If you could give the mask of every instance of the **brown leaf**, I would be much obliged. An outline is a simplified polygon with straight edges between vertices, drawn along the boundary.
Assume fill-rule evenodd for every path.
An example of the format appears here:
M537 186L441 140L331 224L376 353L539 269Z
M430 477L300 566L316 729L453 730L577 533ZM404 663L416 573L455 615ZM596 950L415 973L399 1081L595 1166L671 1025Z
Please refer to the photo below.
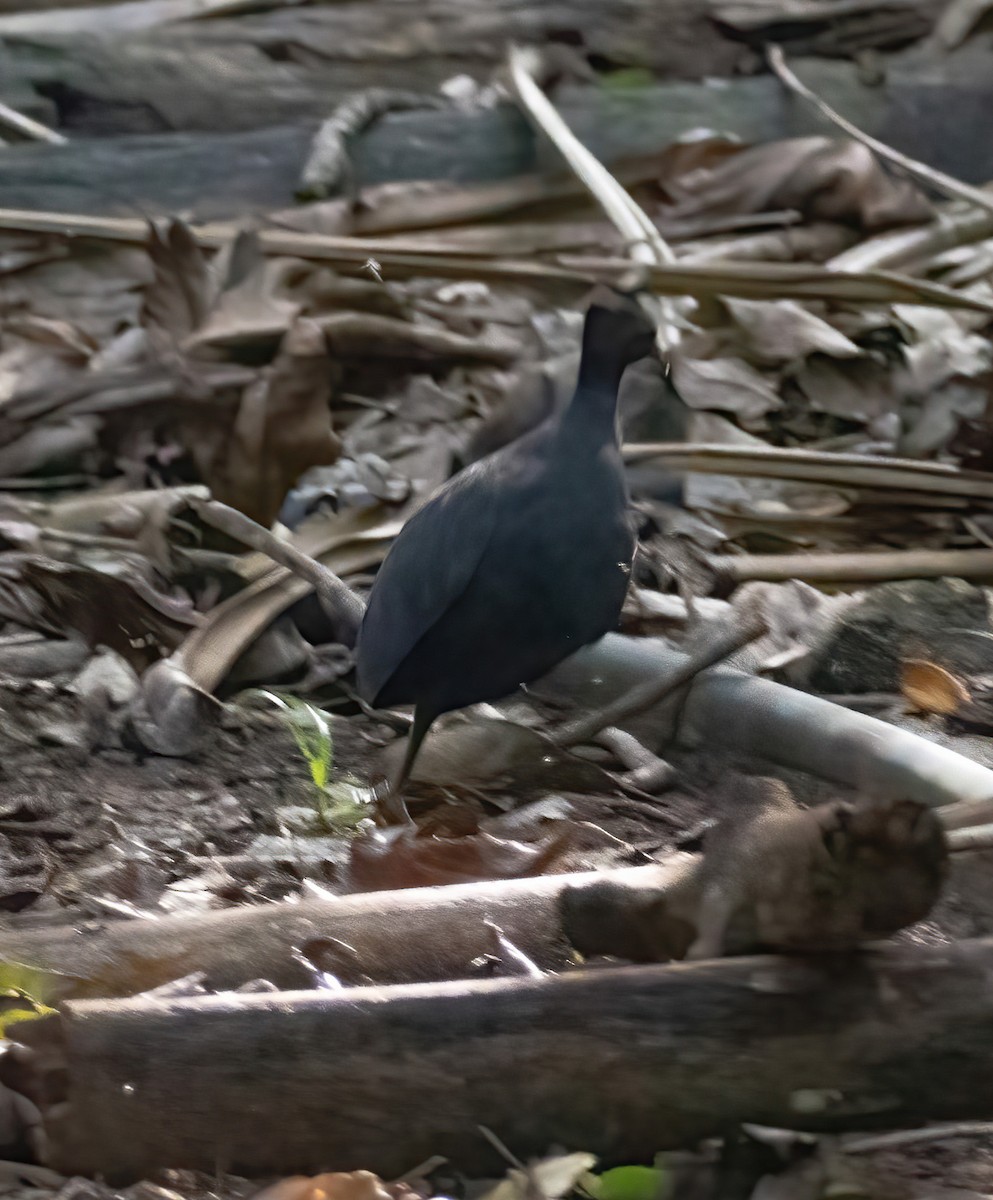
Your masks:
M741 334L747 356L760 363L774 366L805 358L816 352L839 358L854 358L862 353L853 342L826 322L794 301L755 301L726 298L724 303Z
M679 395L690 408L731 412L735 414L746 427L762 420L768 413L780 409L782 402L773 381L739 357L728 356L710 359L689 358L679 346L671 357L673 382Z
M563 822L561 828L539 843L529 844L496 838L485 833L457 838L425 836L414 827L406 826L380 831L352 843L349 873L349 888L356 891L390 890L539 875L560 855L571 836L571 826Z
M902 662L900 684L903 697L915 711L932 714L953 715L964 705L969 703L970 695L964 683L944 668L930 661L918 659L909 659Z
M290 280L300 272L300 261L290 258L266 258L261 251L256 234L244 232L231 248L225 284L211 309L184 340L184 348L192 354L206 350L223 351L228 357L249 352L254 356L269 357L303 307L300 300L288 298Z
M269 527L278 514L288 491L309 468L335 463L340 451L340 441L332 431L330 409L333 364L327 353L321 331L310 319L299 318L286 333L276 359L259 380L244 391L230 439L193 448L200 472L216 498Z
M418 1194L403 1182L386 1183L373 1173L366 1171L357 1171L348 1173L336 1172L317 1175L313 1177L299 1176L288 1177L257 1192L251 1200L419 1200Z
M35 596L36 616L28 623L37 628L80 635L92 648L102 644L120 653L125 660L139 670L158 659L162 649L172 650L198 620L188 600L175 598L159 588L154 572L137 555L123 556L112 572L34 555L9 555L4 556L4 574ZM0 595L0 610L7 608L7 580Z
M68 321L46 317L33 312L10 319L6 323L6 332L53 348L62 358L82 364L88 362L99 347L95 339Z
M723 214L797 210L807 219L854 223L867 232L926 221L933 217L933 207L913 183L888 176L868 149L851 139L818 137L788 139L748 148L709 169L693 172L667 185L674 202L664 215L669 219Z
M832 357L817 354L810 357L797 368L793 377L809 404L811 410L850 420L868 421L898 409L900 397L895 394L895 382L893 372L876 360L868 357L843 361Z
M172 220L164 231L150 225L147 248L154 272L153 282L145 289L141 320L156 342L174 346L199 327L205 318L210 304L211 289L206 259L192 231L182 221Z

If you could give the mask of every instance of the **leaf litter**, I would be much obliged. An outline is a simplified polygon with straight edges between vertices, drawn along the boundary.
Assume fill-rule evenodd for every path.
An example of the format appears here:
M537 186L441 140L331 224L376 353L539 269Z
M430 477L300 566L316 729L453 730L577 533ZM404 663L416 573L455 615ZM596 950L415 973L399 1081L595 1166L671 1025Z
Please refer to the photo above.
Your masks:
M446 246L446 229L401 272L405 229L399 205L379 273L315 261L306 242L276 253L268 230L229 230L216 252L183 220L151 221L133 244L0 234L5 329L0 352L0 639L5 789L14 795L0 814L0 905L24 928L242 906L305 896L308 880L339 894L529 876L673 853L673 831L709 811L711 777L695 756L674 748L678 785L664 797L625 792L617 739L563 754L546 740L562 716L548 700L526 694L440 723L415 775L417 827L383 831L372 827L373 785L399 751L398 724L361 711L350 685L348 649L302 579L207 525L183 499L183 489L199 486L364 589L400 523L459 463L524 433L557 403L545 364L573 346L581 287L564 304L556 291L583 258L568 251L530 281L485 253L473 289L452 288L460 254ZM836 228L840 240L942 224L944 210L851 139L814 136L754 146L684 142L656 156L645 203L693 285L695 260L732 264L707 279L686 309L670 375L649 381L647 421L684 406L683 431L636 439L897 455L985 471L991 461L989 285L954 274L960 263L936 253L913 272L976 299L974 312L881 300L878 280L859 304L856 284L811 271L811 292L776 299L800 273L745 272L757 228L789 256L781 229ZM944 505L927 492L693 471L681 483L695 526L657 500L668 481L649 459L633 483L636 501L649 505L634 582L653 596L675 599L689 559L702 606L721 586L705 569L716 551L742 559L764 550L825 553L989 547L987 503ZM977 606L962 616L967 653L944 622L933 623L934 661L904 631L895 650L901 673L882 710L894 724L975 722L993 670L988 617ZM731 600L762 609L770 631L753 649L756 671L811 687L811 661L827 636L850 633L873 588L831 597L800 583L745 585ZM622 1168L593 1177L594 1156L575 1154L512 1173L488 1194L590 1195L608 1200L657 1195L670 1168ZM285 1179L263 1193L268 1200L409 1200L430 1190L357 1172ZM463 226L506 245L526 216L509 203L501 221L470 216ZM481 212L483 188L437 189L448 211ZM665 626L676 644L691 645L694 619L687 604ZM242 689L246 678L278 695L282 711L262 711ZM203 1181L177 1173L163 1194L194 1197ZM617 239L574 195L570 202L608 246ZM45 998L11 983L11 1001L44 1012ZM861 683L854 653L851 694L874 694L868 669ZM17 670L15 648L30 647L34 669ZM514 806L564 800L547 814ZM587 277L604 271L593 250Z

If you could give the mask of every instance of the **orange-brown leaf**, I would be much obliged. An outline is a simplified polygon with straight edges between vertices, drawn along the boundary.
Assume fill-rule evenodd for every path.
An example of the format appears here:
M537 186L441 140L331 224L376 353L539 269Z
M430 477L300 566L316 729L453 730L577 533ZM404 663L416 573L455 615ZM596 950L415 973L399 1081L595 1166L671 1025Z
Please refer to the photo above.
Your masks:
M916 711L933 714L952 715L970 701L970 695L964 683L945 668L926 660L908 659L903 662L901 670L901 691L906 701Z

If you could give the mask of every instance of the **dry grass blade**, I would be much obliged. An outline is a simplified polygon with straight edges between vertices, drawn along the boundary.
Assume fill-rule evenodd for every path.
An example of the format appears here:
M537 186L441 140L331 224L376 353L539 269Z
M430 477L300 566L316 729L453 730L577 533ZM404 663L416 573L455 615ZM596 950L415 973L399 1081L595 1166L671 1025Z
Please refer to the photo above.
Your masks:
M940 213L936 220L922 227L888 232L866 240L831 258L826 264L829 269L841 271L898 270L959 246L978 242L993 234L993 210L981 210L972 205L955 204Z
M800 263L711 262L646 268L650 285L662 294L682 294L700 297L725 295L745 299L788 299L871 305L901 303L993 313L993 303L948 288L885 271L837 271ZM604 279L617 278L619 260L559 256L559 262L578 271L584 269Z
M363 274L371 257L394 279L420 276L521 284L546 288L559 294L567 288L583 293L592 282L620 282L630 277L632 265L628 259L560 255L550 263L469 254L440 244L430 249L396 239L364 239L268 229L259 232L259 244L264 255L288 256L329 263L344 273ZM704 296L727 295L750 299L826 300L841 303L878 304L904 303L993 313L993 304L948 288L881 271L841 272L804 264L782 263L711 263L695 265L677 264L645 266L648 286L658 294ZM0 209L0 229L144 245L148 227L143 220ZM192 229L201 248L215 250L227 245L239 230L231 223L207 223Z
M659 464L676 470L824 483L845 487L907 491L938 496L953 496L988 501L993 500L993 474L965 470L946 464L880 456L876 457L807 450L697 443L645 443L626 445L623 450L625 460L629 465L655 459Z
M36 141L41 141L53 144L65 144L68 140L64 136L35 120L20 113L7 105L0 102L0 123L23 137Z
M770 45L767 52L770 65L784 85L814 106L829 120L884 159L899 167L912 176L950 197L966 201L989 212L993 212L993 198L981 190L904 155L864 132L833 109L799 79L789 67L779 46Z
M653 223L620 184L571 131L536 83L534 76L540 64L540 55L532 49L511 46L508 56L508 72L511 88L526 116L553 143L629 245L631 261L648 265L672 264L676 257ZM659 349L663 355L678 343L679 332L671 306L663 303L660 307Z

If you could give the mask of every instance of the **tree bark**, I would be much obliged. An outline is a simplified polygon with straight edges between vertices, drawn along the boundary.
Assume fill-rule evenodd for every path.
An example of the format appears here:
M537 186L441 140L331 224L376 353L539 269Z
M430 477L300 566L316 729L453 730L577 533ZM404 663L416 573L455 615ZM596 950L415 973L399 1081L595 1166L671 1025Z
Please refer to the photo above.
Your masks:
M338 98L324 78L291 83L293 67L267 59L227 73L178 51L170 63L161 63L163 30L143 54L115 59L103 42L73 38L70 51L40 54L33 42L0 42L0 69L12 106L71 135L69 144L16 146L0 150L0 207L83 213L190 212L201 220L269 211L290 206L315 130ZM706 125L754 141L825 132L822 121L784 96L776 79L765 77L731 78L719 90L681 82L622 90L565 88L555 100L582 143L608 165L623 157L656 154L692 126ZM971 183L993 178L993 144L977 143L970 131L981 126L993 97L993 77L956 61L926 68L890 66L886 89L863 86L850 63L804 60L795 64L798 73L833 105L881 139ZM482 111L426 110L386 115L354 143L355 174L362 185L394 180L441 179L464 183L494 181L562 163L533 136L517 111L506 105ZM72 121L69 106L31 102L35 89L45 96L75 94L80 104Z
M345 983L417 982L470 976L474 960L495 950L491 922L522 952L543 968L558 969L569 963L575 945L564 927L560 900L567 889L601 888L606 879L661 893L674 874L656 865L617 871L568 874L486 883L343 896L329 900L236 909L201 916L115 922L96 934L71 928L0 933L0 961L13 961L52 973L50 998L132 995L200 971L211 989L235 988L260 977L282 988L309 987L313 977L292 952L313 939L330 939L347 948L330 969ZM621 955L626 948L614 940L613 951Z
M390 1178L439 1153L471 1177L501 1169L477 1127L486 1124L521 1158L545 1153L552 1144L595 1152L608 1163L646 1161L659 1149L685 1146L746 1121L781 1127L836 1131L993 1116L993 1007L986 982L993 967L993 940L933 948L895 945L843 959L732 959L689 965L588 970L569 975L301 994L71 1003L60 1017L21 1026L36 1053L21 1084L42 1101L52 1166L69 1174L104 1174L113 1181L142 1178L165 1166L255 1174L366 1168Z

